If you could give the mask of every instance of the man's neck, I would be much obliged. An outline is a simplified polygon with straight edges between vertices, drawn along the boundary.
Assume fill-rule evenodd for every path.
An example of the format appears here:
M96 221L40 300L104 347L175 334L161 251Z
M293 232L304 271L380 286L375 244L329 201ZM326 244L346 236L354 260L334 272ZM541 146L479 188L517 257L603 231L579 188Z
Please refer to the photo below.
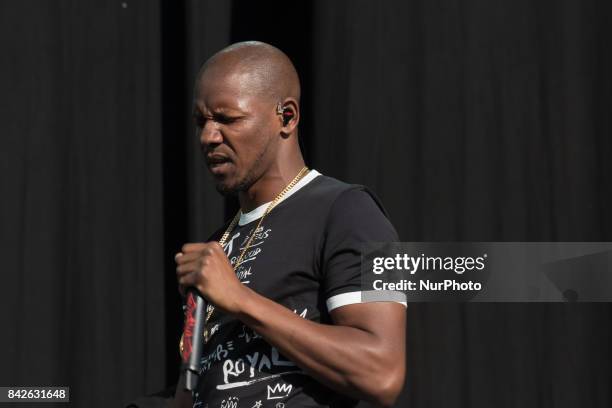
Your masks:
M242 213L246 213L258 207L263 204L274 200L278 195L298 174L304 166L303 159L281 169L277 169L274 173L268 172L261 177L246 191L240 192L238 196Z

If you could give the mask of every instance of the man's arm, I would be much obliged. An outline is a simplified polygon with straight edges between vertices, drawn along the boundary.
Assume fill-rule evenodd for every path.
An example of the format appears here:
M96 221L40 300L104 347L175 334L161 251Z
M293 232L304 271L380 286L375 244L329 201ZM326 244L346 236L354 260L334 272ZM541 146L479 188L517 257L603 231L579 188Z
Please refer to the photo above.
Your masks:
M179 284L185 287L194 287L207 299L225 312L238 318L253 329L284 355L321 382L347 395L366 400L385 407L392 405L402 389L405 369L405 324L406 314L404 305L391 302L375 302L347 305L332 310L331 315L335 325L326 325L304 319L283 306L257 293L240 282L220 245L216 242L186 244L175 258L178 264L177 273Z
M348 305L332 310L331 315L335 325L326 325L310 321L299 316L288 309L266 298L247 288L240 310L236 316L263 337L283 354L320 382L346 395L368 401L380 406L387 407L393 404L403 387L405 374L405 343L406 307L399 303L387 302L376 302Z

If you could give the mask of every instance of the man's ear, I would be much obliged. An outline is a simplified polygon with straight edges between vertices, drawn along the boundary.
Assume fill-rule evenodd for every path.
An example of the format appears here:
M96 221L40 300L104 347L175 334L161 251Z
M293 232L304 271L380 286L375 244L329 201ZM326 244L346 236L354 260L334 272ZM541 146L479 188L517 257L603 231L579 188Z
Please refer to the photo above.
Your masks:
M299 122L300 117L299 108L299 103L293 98L287 98L281 103L279 103L279 107L278 112L281 123L281 128L280 133L286 137L295 132Z

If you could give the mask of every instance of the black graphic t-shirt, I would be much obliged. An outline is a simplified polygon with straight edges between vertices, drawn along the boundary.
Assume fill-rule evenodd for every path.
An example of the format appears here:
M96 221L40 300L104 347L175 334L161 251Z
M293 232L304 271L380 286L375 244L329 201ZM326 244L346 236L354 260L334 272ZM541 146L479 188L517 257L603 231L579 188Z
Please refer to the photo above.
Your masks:
M266 208L267 203L242 216L237 226L230 234L224 248L232 264L236 262L251 234L255 236L236 273L241 282L260 294L286 307L303 318L331 325L329 312L337 307L360 302L360 251L362 242L384 242L397 241L397 234L374 197L364 187L346 184L311 170L266 217L258 230L253 231ZM212 336L209 343L204 346L200 379L194 395L194 408L265 408L350 407L356 405L357 401L336 393L304 373L241 321L215 310L210 323ZM225 230L220 228L210 239L218 240Z

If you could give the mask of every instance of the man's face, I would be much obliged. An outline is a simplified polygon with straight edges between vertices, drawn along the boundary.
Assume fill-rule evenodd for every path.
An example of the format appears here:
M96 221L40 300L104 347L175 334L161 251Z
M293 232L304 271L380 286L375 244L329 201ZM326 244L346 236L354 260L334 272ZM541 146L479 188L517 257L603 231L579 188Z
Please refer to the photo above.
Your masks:
M203 72L196 84L194 106L194 117L198 134L207 165L215 180L217 190L223 194L234 193L248 189L268 168L273 161L276 150L275 136L279 129L279 120L276 114L276 107L271 98L259 95L251 89L253 78L247 73L227 73L213 67Z

